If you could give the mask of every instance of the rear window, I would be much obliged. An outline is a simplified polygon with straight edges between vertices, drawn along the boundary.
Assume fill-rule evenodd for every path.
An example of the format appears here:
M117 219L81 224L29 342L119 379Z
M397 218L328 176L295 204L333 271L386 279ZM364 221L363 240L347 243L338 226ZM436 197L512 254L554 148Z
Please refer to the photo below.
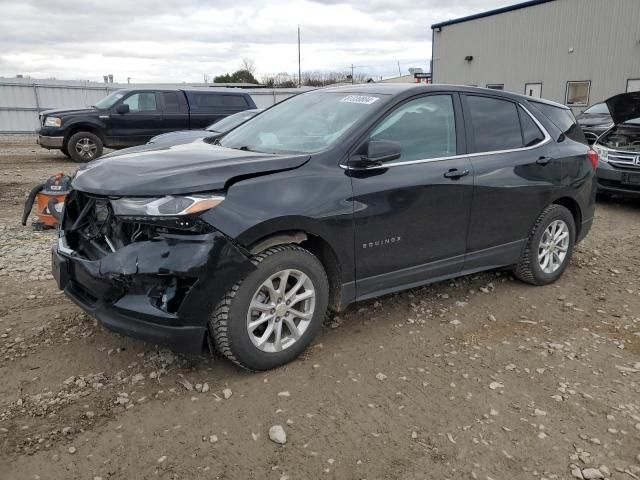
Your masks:
M523 143L517 107L515 103L509 101L486 97L474 96L466 96L466 102L474 132L475 152L488 152L521 148Z
M577 124L576 120L571 110L537 102L531 102L530 103L543 114L565 135L571 139L588 145L588 143L581 129Z
M224 95L216 94L196 93L194 96L194 100L195 106L201 109L218 108L244 108L248 107L248 103L245 97L240 95Z

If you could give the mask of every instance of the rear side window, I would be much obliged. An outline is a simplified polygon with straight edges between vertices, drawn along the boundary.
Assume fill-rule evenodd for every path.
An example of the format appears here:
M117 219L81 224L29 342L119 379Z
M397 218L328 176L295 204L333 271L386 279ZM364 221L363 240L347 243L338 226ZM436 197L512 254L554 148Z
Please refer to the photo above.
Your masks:
M244 108L248 107L248 103L245 97L240 95L230 95L208 94L202 94L196 93L194 96L195 103L198 108L206 109L213 108Z
M565 135L573 140L586 144L588 143L580 127L579 127L571 110L537 102L529 102L543 114Z
M528 113L520 106L518 108L522 130L523 140L523 146L527 147L535 145L543 141L545 137L543 133Z
M473 128L475 144L475 152L488 152L513 149L522 147L523 141L517 107L515 103L509 101L486 97L474 96L466 96L466 103Z
M166 112L181 112L181 106L178 97L177 93L173 92L163 92L164 107Z

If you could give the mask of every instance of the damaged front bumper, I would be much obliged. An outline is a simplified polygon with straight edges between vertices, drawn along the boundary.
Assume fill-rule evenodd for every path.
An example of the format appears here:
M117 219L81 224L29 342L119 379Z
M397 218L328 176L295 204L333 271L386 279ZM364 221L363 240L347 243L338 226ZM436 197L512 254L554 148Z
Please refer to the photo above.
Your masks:
M52 269L59 288L78 305L108 328L119 333L168 347L182 353L200 353L204 347L208 320L216 304L234 284L255 268L245 253L222 233L214 231L206 234L163 234L153 239L132 243L99 259L89 259L70 248L62 234L52 251Z

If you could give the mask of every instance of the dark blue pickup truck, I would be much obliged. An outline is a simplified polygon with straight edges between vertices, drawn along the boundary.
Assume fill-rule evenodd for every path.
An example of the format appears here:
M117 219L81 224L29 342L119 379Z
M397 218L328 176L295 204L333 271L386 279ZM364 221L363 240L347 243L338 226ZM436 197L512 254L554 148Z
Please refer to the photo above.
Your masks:
M43 148L58 149L75 161L86 162L101 156L104 147L117 149L143 144L156 135L179 130L193 130L202 129L229 115L248 109L255 109L256 105L249 94L241 91L148 89L117 90L87 109L67 109L43 111L40 115L40 124L38 142Z

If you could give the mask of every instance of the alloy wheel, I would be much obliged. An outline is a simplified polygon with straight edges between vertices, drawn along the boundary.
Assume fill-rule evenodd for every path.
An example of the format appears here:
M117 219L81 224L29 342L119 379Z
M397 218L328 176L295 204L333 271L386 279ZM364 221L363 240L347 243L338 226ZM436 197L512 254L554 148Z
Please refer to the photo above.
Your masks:
M569 226L562 220L555 220L546 228L541 238L538 250L538 262L542 271L547 274L551 274L558 270L563 265L569 249L570 237Z
M78 140L74 147L78 155L82 158L87 160L91 160L95 157L97 153L98 147L90 138L85 137Z
M312 320L315 308L316 291L311 279L301 271L293 269L286 269L277 272L264 281L253 296L247 314L247 331L253 344L262 351L272 353L283 351L289 348L299 340L308 328Z

